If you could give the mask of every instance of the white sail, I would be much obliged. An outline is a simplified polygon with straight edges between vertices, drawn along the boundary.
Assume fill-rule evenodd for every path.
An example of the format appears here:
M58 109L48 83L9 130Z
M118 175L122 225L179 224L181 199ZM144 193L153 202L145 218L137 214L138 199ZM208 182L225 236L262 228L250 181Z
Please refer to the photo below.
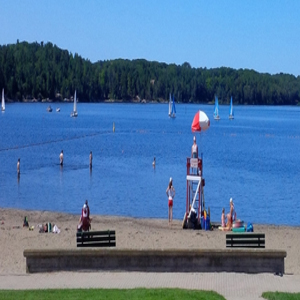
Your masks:
M231 98L230 104L229 115L229 119L234 119L233 105L232 100L232 96Z
M171 116L172 106L172 102L171 95L170 93L169 100L169 108L168 115Z
M74 97L73 112L71 113L71 117L76 117L78 116L77 109L77 104L76 89L75 91Z
M214 119L216 120L220 120L219 111L218 98L219 97L215 96L215 100L214 115Z
M2 99L1 110L4 111L5 111L5 104L4 91L4 87L2 90Z
M171 118L175 118L176 116L176 110L175 106L174 95L172 101Z

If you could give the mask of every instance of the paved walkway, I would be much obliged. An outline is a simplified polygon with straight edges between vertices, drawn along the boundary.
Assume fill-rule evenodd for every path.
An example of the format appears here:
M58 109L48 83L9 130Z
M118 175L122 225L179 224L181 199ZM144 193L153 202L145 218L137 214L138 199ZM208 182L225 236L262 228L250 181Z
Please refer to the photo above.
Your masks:
M254 300L261 299L262 292L269 291L300 292L300 275L283 275L282 277L271 274L254 274L228 273L155 273L133 272L58 272L56 273L22 274L18 275L0 275L0 289L26 289L71 288L118 288L122 289L142 287L149 288L179 288L201 290L212 290L222 295L228 300Z

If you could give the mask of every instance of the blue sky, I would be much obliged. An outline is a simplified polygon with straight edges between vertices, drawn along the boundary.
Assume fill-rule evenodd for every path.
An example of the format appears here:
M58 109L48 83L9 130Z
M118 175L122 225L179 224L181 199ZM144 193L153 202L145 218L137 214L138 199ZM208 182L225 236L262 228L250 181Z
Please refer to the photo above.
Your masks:
M1 13L0 24L0 44L4 45L23 41L34 42L50 42L58 46L93 62L104 60L121 58L130 60L142 58L151 61L180 64L188 62L194 67L218 68L223 66L238 69L253 69L259 72L274 74L281 72L300 76L300 1L296 0L225 0L154 0L150 1L136 0L119 1L109 0L0 0Z

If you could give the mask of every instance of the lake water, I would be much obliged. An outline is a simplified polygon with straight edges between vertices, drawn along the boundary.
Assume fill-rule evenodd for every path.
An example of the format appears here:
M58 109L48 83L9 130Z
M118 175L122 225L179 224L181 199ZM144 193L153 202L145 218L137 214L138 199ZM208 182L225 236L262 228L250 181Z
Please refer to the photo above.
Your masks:
M220 106L221 121L212 120L213 106L205 105L177 105L177 119L168 119L168 104L78 104L79 118L71 118L72 103L59 104L61 113L55 112L55 104L52 114L46 111L47 103L6 104L6 111L0 114L1 139L0 144L1 171L0 178L0 207L57 211L79 214L85 199L89 200L91 214L98 214L158 218L167 218L167 198L165 192L170 177L172 177L176 193L174 201L174 218L182 219L185 211L186 195L186 158L190 156L193 137L191 125L195 113L200 109L207 113L211 121L211 126L206 132L196 134L199 151L203 153L203 173L206 184L204 189L206 206L210 207L212 221L220 221L222 206L228 213L230 196L234 199L238 218L254 223L300 225L300 202L298 198L300 191L299 177L300 173L300 107L235 106L235 120L228 120L228 106ZM16 165L19 157L21 161L21 177L17 178ZM93 151L93 168L91 173L89 167L89 151ZM59 153L64 150L64 165L62 169L59 164ZM156 168L151 167L154 155L156 159ZM114 121L116 132L112 131Z

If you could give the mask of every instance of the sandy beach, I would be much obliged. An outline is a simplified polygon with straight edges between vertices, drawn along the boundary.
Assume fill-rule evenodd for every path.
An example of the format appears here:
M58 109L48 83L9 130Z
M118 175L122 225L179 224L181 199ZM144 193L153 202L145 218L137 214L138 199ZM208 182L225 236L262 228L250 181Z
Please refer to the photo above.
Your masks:
M0 274L26 274L25 260L23 253L24 249L69 249L76 248L76 242L75 238L76 228L79 219L79 215L42 211L28 211L12 209L4 209L0 208L0 240L2 247L0 254ZM183 249L225 249L225 237L226 233L218 230L209 231L197 230L183 230L181 226L181 221L177 220L173 221L173 225L169 227L167 219L139 219L135 218L104 216L92 215L92 230L99 230L116 229L116 234L117 248L124 249L172 249L176 248ZM278 249L287 251L287 255L285 263L285 273L288 274L300 275L300 258L299 254L300 240L300 227L295 227L253 224L255 232L261 232L265 233L266 239L266 249ZM50 233L39 233L38 225L50 222L57 225L60 230L60 234ZM24 216L28 216L29 226L34 226L34 230L30 231L28 227L23 227Z

